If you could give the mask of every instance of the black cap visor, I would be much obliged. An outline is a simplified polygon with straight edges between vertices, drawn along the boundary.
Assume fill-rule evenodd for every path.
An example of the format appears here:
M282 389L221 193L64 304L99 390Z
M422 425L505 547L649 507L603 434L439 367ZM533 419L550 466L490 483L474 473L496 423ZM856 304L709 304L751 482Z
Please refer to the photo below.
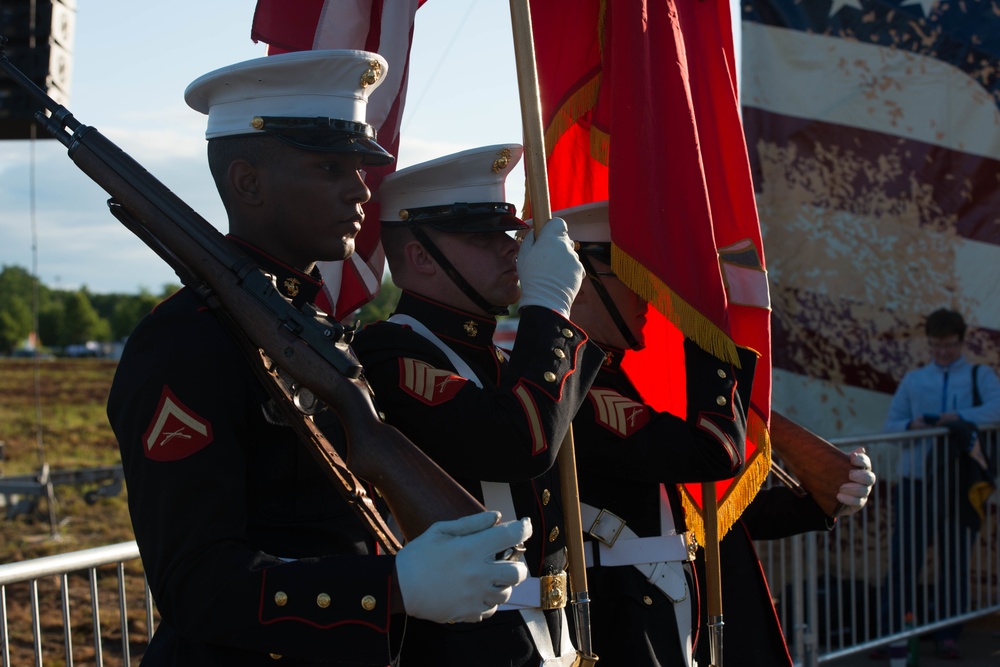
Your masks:
M401 220L382 220L383 225L394 226L414 224L448 233L478 233L501 232L527 230L531 227L516 216L514 205L507 203L469 203L461 202L447 205L406 209L400 212Z
M360 154L366 166L385 166L391 164L396 158L377 143L375 129L364 123L320 117L312 118L260 117L263 124L259 129L268 133L285 143L304 150L337 153L353 153Z
M611 253L611 242L597 242L575 241L576 251L578 255L591 257L609 266L612 264Z

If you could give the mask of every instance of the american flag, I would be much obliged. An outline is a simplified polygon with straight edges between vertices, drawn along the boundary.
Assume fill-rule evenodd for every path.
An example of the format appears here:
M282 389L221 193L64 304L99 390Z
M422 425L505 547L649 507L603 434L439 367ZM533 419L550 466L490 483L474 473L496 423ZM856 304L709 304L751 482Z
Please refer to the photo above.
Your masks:
M969 360L995 364L1000 356L1000 113L1000 9L996 2L916 0L754 0L742 4L742 111L771 283L774 384L772 406L824 437L880 432L892 391L905 371L927 362L922 317L941 306L960 310L971 325L967 348Z

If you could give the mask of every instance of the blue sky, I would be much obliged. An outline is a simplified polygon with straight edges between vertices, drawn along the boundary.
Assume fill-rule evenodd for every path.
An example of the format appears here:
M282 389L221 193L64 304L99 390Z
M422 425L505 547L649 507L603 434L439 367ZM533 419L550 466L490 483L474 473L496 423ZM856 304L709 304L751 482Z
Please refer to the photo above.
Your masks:
M143 0L77 0L71 93L68 107L80 122L94 127L118 145L208 220L224 231L225 218L205 162L204 116L188 109L181 96L188 83L204 73L224 65L265 55L263 44L255 44L248 38L255 0L176 0L166 3ZM95 293L157 291L165 284L178 282L171 269L107 212L107 195L70 161L63 146L54 140L32 141L0 141L0 264L33 268L32 216L37 230L37 273L45 285L66 289L86 287ZM409 87L398 160L400 167L476 146L521 141L521 126L508 3L497 0L432 0L417 12ZM523 200L523 171L520 166L508 178L508 200L519 205Z

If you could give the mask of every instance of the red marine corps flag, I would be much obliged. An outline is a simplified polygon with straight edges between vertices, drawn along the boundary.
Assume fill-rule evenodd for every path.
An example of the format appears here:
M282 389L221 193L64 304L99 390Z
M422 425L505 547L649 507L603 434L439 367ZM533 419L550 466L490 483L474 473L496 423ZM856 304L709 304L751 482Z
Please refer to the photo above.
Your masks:
M717 483L719 536L724 534L755 495L771 466L767 427L770 393L769 305L763 253L746 148L739 116L729 0L675 1L574 0L570 2L532 2L531 11L548 161L547 167L553 211L608 198L614 270L626 284L653 304L660 317L651 317L646 329L647 350L626 355L625 368L651 406L680 415L685 415L683 337L689 337L715 356L737 364L736 345L760 352L748 416L747 464L736 480ZM689 527L706 544L701 486L692 484L683 488Z
M389 64L386 80L371 97L368 104L367 120L378 132L378 142L395 156L398 152L400 123L406 94L409 57L415 12L424 0L258 0L254 14L251 39L268 44L268 55L293 51L317 49L355 49L375 52L385 57ZM379 292L385 261L381 245L378 205L370 202L365 205L365 222L357 237L355 255L343 262L320 262L319 266L326 284L323 295L330 299L328 304L318 303L342 321L374 297ZM376 191L383 178L395 169L395 165L381 168L370 168L366 175L366 184L372 192Z

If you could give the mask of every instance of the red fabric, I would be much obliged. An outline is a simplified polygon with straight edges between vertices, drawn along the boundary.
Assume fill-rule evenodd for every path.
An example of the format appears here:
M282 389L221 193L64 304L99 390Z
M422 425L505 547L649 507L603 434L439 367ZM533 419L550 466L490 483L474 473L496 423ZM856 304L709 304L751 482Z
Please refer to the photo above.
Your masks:
M368 121L377 129L379 144L395 156L398 152L400 123L404 107L408 78L409 53L412 42L413 12L426 1L420 0L413 4L397 0L387 5L381 0L257 0L250 38L268 44L268 55L299 50L349 48L376 52L386 57L393 83L397 67L402 72L390 103L380 110L374 108L375 96L384 97L390 81L383 83L369 102ZM337 294L323 293L316 303L331 312L337 320L344 320L378 293L384 269L384 257L380 242L379 206L370 202L364 206L365 221L356 239L355 257L342 263L342 276ZM395 164L387 167L368 169L365 183L374 194L384 178L395 170ZM402 25L407 43L383 42L383 27ZM393 31L388 40L404 39L403 34ZM335 283L329 281L328 289Z
M263 42L269 45L268 55L277 53L312 49L316 27L326 0L258 0L254 13L251 31L251 38L255 43Z
M537 0L530 5L543 124L546 134L550 202L554 210L607 199L608 177L607 167L591 155L592 134L598 136L608 131L607 104L597 106L587 93L589 87L599 82L602 74L601 50L598 22L601 0L589 0L541 2ZM578 119L570 119L565 109L574 99L583 110ZM552 137L555 128L571 123L567 129ZM524 214L530 218L530 207Z
M703 343L706 330L761 353L752 392L752 408L763 426L769 417L770 385L769 310L763 307L733 303L728 296L717 250L745 240L759 262L756 276L763 276L763 251L746 148L739 117L729 0L642 0L551 0L532 3L532 20L548 158L548 174L553 211L608 198L611 233L615 245L665 288L668 299L680 299L699 315L697 323L650 298L670 317L649 317L646 351L626 354L626 368L647 401L656 408L684 415L683 335ZM748 443L748 459L762 452L763 428ZM717 484L721 504L727 502L731 483ZM689 485L693 500L700 506L700 487Z

